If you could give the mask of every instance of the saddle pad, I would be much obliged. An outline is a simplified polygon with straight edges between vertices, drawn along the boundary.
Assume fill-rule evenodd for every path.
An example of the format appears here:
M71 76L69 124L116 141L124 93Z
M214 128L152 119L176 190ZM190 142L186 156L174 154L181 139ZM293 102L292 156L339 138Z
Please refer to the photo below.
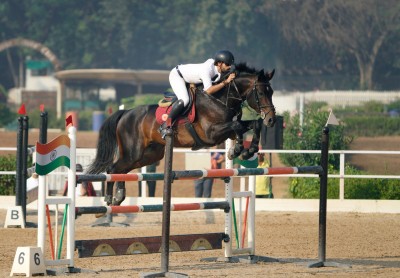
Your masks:
M167 114L168 116L171 109L171 106L165 107L160 107L160 106L156 109L156 113L155 114L157 122L161 125L167 118ZM192 106L188 114L186 115L179 116L176 122L177 125L183 124L188 122L193 123L195 119L195 105L192 105Z

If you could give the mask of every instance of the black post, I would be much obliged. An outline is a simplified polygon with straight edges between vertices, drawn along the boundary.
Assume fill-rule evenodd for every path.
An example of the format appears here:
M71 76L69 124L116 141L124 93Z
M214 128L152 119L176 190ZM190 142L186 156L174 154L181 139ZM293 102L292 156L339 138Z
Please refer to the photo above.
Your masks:
M28 146L28 141L29 121L29 117L24 115L23 120L23 132L22 155L21 153L22 159L22 163L21 184L21 203L24 220L25 226L26 224L26 209L27 187L27 174Z
M320 176L320 196L319 219L319 235L318 262L309 265L309 267L320 267L325 266L326 254L326 227L327 205L327 192L328 170L328 165L329 143L329 130L328 126L325 126L322 133L321 148L321 167L323 168L323 172Z
M171 184L173 179L172 174L173 152L173 133L171 129L165 136L166 145L165 152L164 179L163 200L163 221L162 232L161 255L161 270L163 273L167 273L169 268L169 248L170 226L170 218L171 196Z
M161 254L161 273L153 273L141 274L140 277L188 277L188 275L179 273L169 273L169 249L170 227L171 200L171 185L174 178L174 174L172 170L173 156L174 132L172 128L168 128L166 131L165 140L165 154L164 177L163 202L162 227Z
M23 117L19 117L18 120L17 142L16 163L16 179L15 192L16 196L15 203L16 206L21 206L21 199L22 183L23 161L22 155L23 143Z
M320 179L320 202L319 225L319 262L325 262L326 256L326 227L327 205L327 190L328 162L329 140L329 129L326 125L323 130L322 138L321 155L321 165L323 169L323 173Z
M40 127L39 142L42 144L46 144L47 142L47 136L48 118L48 114L45 110L44 112L41 112L40 117Z

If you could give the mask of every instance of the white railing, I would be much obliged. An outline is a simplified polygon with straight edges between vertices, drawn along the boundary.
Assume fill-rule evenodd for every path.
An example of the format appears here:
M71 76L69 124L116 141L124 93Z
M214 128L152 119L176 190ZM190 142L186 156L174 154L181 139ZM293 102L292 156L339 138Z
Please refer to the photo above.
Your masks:
M400 151L385 151L363 150L330 150L329 154L340 154L340 163L339 174L328 174L328 178L336 178L340 179L339 186L340 186L339 193L339 199L344 201L345 179L352 179L356 178L361 179L400 179L400 175L377 175L373 174L363 175L345 175L345 156L348 154L354 154L396 155L400 155ZM49 175L48 184L50 190L61 190L66 178L66 171L60 170ZM96 149L80 148L77 151L77 162L85 166L89 165L95 156ZM261 150L260 152L269 154L275 153L298 154L309 153L320 154L321 150ZM225 149L206 149L195 151L185 148L174 149L174 153L200 153L221 152L225 152ZM318 175L310 174L295 174L297 175L288 174L286 175L268 175L272 177L318 177ZM0 175L15 175L16 171L0 171ZM16 148L0 148L0 151L16 151ZM296 165L299 166L306 166L304 165Z

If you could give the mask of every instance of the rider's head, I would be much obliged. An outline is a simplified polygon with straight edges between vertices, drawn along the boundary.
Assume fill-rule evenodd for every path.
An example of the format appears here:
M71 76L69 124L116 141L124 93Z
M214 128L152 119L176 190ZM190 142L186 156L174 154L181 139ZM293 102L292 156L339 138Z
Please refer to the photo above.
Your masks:
M234 57L233 55L230 51L226 50L220 50L215 54L214 61L214 65L216 65L220 62L222 62L227 66L229 67L230 66L233 64L234 64Z

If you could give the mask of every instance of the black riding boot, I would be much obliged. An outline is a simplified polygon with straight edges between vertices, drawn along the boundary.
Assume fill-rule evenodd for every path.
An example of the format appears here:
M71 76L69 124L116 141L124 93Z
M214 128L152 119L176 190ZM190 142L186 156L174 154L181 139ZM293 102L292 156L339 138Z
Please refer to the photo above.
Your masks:
M174 103L171 108L168 118L171 119L171 125L175 120L182 112L184 109L184 104L183 100L180 100L180 99ZM167 131L170 127L171 126L167 126L167 123L163 123L160 128L161 130L161 135L163 139L165 138Z
M183 100L180 99L174 103L171 108L171 110L169 114L169 117L171 120L172 123L182 112L184 108L184 104Z

